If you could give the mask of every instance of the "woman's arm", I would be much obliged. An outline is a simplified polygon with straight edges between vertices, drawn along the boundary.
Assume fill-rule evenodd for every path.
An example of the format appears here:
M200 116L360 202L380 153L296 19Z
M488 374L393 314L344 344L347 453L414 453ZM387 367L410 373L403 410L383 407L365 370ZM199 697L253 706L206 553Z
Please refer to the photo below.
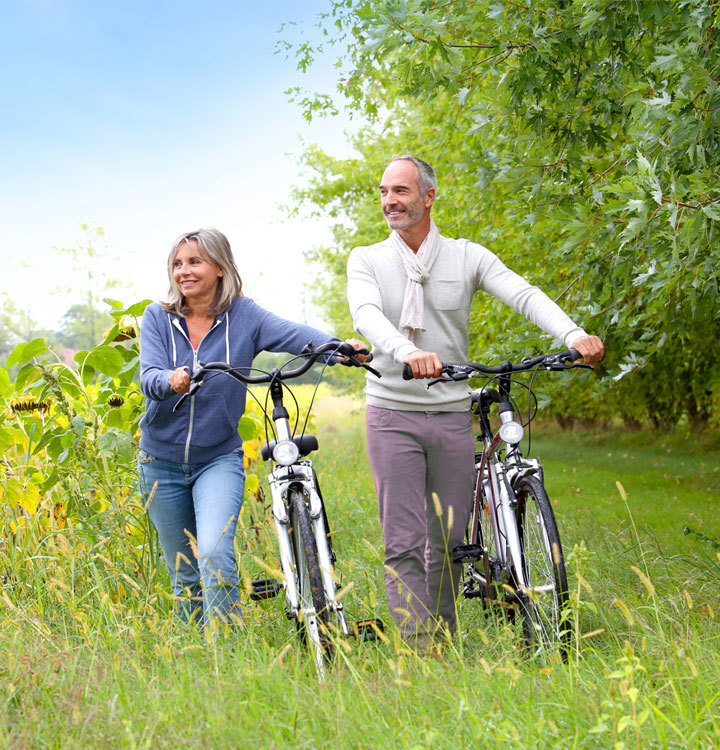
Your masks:
M256 316L257 321L254 340L256 354L261 351L284 352L295 354L300 354L305 346L311 343L316 347L330 341L341 341L336 337L328 334L316 328L284 319L266 310L253 302L253 312Z
M143 315L140 338L140 384L142 393L152 400L161 401L168 399L176 392L170 384L170 380L177 368L171 367L168 343L168 337L172 335L166 315L159 306L152 305L148 307ZM160 332L163 325L169 327L165 336Z

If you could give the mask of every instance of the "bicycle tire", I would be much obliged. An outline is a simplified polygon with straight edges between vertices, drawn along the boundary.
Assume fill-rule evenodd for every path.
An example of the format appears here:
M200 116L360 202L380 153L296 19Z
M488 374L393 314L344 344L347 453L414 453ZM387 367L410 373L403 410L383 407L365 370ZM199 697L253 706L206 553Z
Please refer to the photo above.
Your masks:
M566 612L568 597L567 577L559 534L551 504L541 480L535 476L521 477L513 486L517 501L516 517L521 547L522 562L529 592L517 592L523 617L523 633L530 647L537 652L547 649L557 649L565 657L570 634L570 624Z
M302 612L302 621L298 619L298 632L314 653L317 670L322 673L323 660L331 656L331 645L326 636L329 619L329 610L323 584L322 574L319 563L316 543L304 494L299 489L290 489L290 498L292 539L295 557L300 608Z

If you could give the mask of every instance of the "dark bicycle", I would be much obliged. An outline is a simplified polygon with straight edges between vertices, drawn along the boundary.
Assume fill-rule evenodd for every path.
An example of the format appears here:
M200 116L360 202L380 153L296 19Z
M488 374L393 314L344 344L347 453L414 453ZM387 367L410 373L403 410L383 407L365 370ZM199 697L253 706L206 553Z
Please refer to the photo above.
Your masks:
M428 388L437 382L460 381L484 375L488 382L471 393L471 412L479 418L481 450L475 454L475 482L472 511L466 537L466 543L452 550L453 562L465 564L461 591L466 598L480 598L486 606L499 605L505 610L518 611L522 614L524 636L536 653L545 649L559 649L564 657L569 637L569 622L565 614L568 597L567 579L561 542L553 510L544 485L544 472L540 461L523 457L520 446L525 428L516 418L516 408L510 396L515 374L533 372L529 385L522 383L532 400L534 376L541 371L565 371L579 367L593 369L590 365L575 363L581 357L575 349L523 359L518 365L507 361L495 367L474 363L445 363L440 377L430 382ZM496 434L490 425L490 411L497 403L501 424ZM526 425L535 417L529 413Z

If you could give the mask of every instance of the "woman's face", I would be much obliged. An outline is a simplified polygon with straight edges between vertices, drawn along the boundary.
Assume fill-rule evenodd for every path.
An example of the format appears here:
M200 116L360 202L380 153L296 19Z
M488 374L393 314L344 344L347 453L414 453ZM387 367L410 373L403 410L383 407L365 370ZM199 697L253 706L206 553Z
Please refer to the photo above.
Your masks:
M211 302L214 296L219 279L223 274L222 270L216 265L200 255L197 242L194 238L181 244L176 253L173 266L173 277L181 292L188 301Z

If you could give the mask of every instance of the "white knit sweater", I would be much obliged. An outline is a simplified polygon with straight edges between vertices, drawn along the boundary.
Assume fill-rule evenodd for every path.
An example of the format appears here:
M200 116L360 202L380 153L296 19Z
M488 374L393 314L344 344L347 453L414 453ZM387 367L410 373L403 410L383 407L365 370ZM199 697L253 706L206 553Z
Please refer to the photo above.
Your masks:
M373 366L383 374L381 380L368 373L365 391L368 405L407 411L463 411L469 407L469 390L466 383L437 384L428 390L426 380L402 380L402 364L405 358L417 349L436 352L443 362L465 362L468 358L468 329L471 300L477 290L491 293L567 346L587 333L578 326L545 294L505 266L495 254L480 245L463 239L455 240L442 237L442 249L430 271L430 278L424 286L424 332L417 332L414 344L398 330L407 277L395 258L388 240L366 247L356 247L350 255L347 267L348 280L347 295L355 329L371 343L375 357Z

